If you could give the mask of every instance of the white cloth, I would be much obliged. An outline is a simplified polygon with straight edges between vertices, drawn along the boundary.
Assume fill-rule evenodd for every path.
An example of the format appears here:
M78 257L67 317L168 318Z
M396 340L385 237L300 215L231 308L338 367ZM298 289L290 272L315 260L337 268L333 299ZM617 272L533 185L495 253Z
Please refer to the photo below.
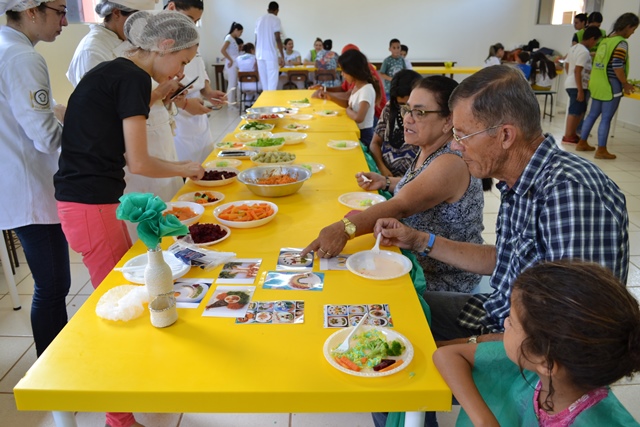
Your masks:
M224 39L225 43L228 42L229 44L226 50L227 54L233 59L233 63L230 66L229 60L225 58L224 74L228 82L228 88L237 87L237 76L238 68L237 59L240 53L238 47L237 43L234 37L229 34ZM233 99L228 101L234 101Z
M89 71L102 62L113 60L117 57L115 50L124 42L118 38L116 33L99 24L91 24L89 33L81 40L76 49L66 74L68 79L75 88L83 76Z
M536 74L535 81L535 85L539 86L540 87L546 87L551 88L553 81L549 76L542 73L542 72L538 71Z
M176 118L176 126L175 145L178 159L182 161L187 160L198 162L202 162L206 159L213 149L213 144L208 117L206 114L200 115L192 115L184 110L180 110ZM205 82L209 80L202 57L198 54L184 69L185 76L182 82L188 82L192 80L197 76L199 77L187 94L187 98L191 99L201 97L200 91L205 88Z
M235 37L234 37L229 34L225 37L224 42L229 42L229 46L228 44L226 51L229 56L235 61L235 60L240 54L238 46Z
M495 56L491 56L484 61L484 67L487 67L495 65L501 65L501 59Z
M238 72L252 72L257 71L257 61L255 55L247 53L239 56L236 61L238 66ZM247 83L240 83L243 92L256 92L256 84L249 82ZM258 82L257 87L257 91L262 90L261 82Z
M277 60L262 60L258 59L257 63L260 80L265 91L266 90L276 90L278 85L279 77L279 70L280 68Z
M281 21L275 14L268 13L257 20L255 29L256 41L256 56L258 60L277 60L279 56L279 50L276 42L275 35L276 32L281 32Z
M287 54L286 50L284 53L285 57L284 55L285 66L286 65L288 61L295 61L296 59L299 61L301 61L301 56L299 52L295 50L293 50L291 54Z
M361 123L358 123L358 129L365 129L373 127L374 120L375 104L376 93L373 85L368 83L357 91L351 93L348 103L351 108L356 112L359 112L361 102L366 102L370 105L364 119Z
M58 169L58 151L61 142L62 128L52 112L52 102L48 69L44 58L36 52L32 44L24 34L4 25L0 30L0 103L3 107L0 111L0 146L3 176L0 188L0 229L9 229L32 224L55 224L59 223L54 195L53 176Z
M575 69L577 65L583 67L581 74L582 89L588 89L588 85L592 66L592 60L588 49L580 43L578 43L570 48L565 61L569 64L568 72L565 81L565 88L577 88L577 83L575 77Z
M412 63L406 58L404 58L405 66L406 69L413 69L412 67Z

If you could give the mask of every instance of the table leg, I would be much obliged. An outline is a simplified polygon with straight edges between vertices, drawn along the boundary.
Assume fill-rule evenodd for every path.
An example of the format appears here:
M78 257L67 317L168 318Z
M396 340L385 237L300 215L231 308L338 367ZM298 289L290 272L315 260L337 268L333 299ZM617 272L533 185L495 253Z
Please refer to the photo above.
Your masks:
M21 305L19 297L17 291L15 280L11 270L11 261L10 261L6 245L2 241L0 244L0 259L2 263L4 273L6 282L8 287L14 310L21 310Z
M56 427L77 427L76 419L74 413L72 412L53 411L52 413Z
M405 418L404 427L423 427L425 420L425 412L405 412Z

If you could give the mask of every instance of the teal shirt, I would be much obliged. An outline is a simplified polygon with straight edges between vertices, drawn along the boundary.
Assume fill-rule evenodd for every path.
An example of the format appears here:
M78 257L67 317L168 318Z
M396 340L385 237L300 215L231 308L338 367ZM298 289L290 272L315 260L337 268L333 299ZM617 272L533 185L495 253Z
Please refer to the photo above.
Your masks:
M405 59L401 57L395 58L389 55L383 62L381 67L380 72L392 78L398 72L406 68ZM385 92L389 94L390 88L390 84L391 82L387 80L383 80Z

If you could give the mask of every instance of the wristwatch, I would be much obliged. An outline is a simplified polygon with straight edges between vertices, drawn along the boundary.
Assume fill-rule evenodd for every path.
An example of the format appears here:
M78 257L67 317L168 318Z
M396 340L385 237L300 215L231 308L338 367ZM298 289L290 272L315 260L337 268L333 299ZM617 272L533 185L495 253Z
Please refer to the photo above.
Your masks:
M353 239L355 237L356 227L351 221L346 218L342 218L342 222L344 223L344 230L347 235L349 240Z
M467 341L468 344L477 344L478 335L474 335L470 337L469 337Z

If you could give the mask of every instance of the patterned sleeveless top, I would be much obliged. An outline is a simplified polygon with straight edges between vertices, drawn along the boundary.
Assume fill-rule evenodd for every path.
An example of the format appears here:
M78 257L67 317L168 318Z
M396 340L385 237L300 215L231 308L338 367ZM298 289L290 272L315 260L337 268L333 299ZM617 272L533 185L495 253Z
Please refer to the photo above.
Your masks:
M425 211L417 213L401 221L406 225L424 232L428 232L456 241L461 241L482 244L483 240L481 234L483 230L483 213L484 201L481 180L471 176L469 186L461 199L454 203L443 202ZM441 262L414 252L424 271L428 291L470 292L480 281L480 275L463 271ZM459 152L452 150L449 142L421 167L418 173L412 173L410 167L396 187L394 193L401 191L402 187L424 170L438 157L444 154L452 154L461 156Z

